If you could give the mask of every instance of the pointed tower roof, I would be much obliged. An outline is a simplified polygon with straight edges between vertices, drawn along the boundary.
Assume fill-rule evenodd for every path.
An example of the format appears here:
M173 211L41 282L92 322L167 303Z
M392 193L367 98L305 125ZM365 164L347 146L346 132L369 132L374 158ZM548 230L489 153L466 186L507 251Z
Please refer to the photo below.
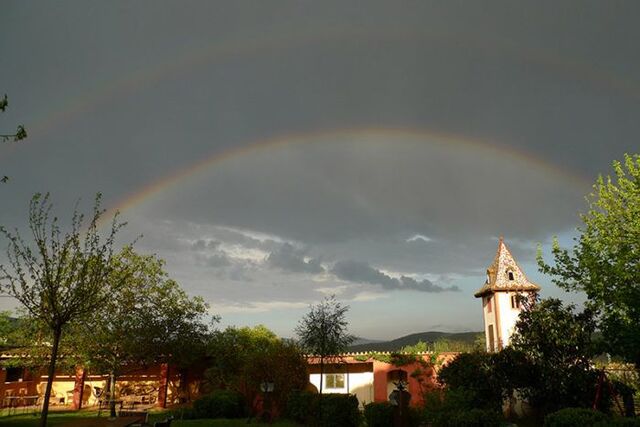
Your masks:
M487 279L485 283L474 295L476 298L498 291L540 291L540 287L529 281L514 259L502 237L500 237L497 252L493 261L487 270Z

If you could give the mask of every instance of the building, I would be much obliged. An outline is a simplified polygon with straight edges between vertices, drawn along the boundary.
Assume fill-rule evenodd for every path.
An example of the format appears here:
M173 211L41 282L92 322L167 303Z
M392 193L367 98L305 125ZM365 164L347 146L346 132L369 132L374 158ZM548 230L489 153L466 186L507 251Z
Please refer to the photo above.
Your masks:
M346 353L329 362L325 363L323 377L323 394L328 393L352 394L356 396L361 407L368 403L375 402L385 402L389 400L389 396L395 388L398 381L404 382L411 397L410 404L415 407L422 404L424 392L438 387L437 382L437 367L455 358L458 353L438 353L434 362L431 358L436 354L428 352L410 356L411 360L404 360L401 353L383 352L377 353ZM320 387L320 359L312 356L308 357L310 382L317 391ZM391 363L395 354L402 363Z
M484 325L487 351L492 352L499 351L509 344L510 338L514 330L517 319L522 309L522 297L531 297L540 291L540 287L528 280L501 237L499 241L497 252L493 261L487 270L487 275L485 283L475 294L475 298L482 298Z

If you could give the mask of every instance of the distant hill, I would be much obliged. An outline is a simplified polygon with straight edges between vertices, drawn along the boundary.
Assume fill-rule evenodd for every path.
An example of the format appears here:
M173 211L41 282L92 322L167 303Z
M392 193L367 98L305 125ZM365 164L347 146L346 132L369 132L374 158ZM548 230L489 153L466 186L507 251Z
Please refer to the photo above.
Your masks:
M376 342L372 340L369 342L352 344L348 349L353 352L380 351L397 351L406 346L410 345L414 345L420 341L432 343L440 339L446 339L452 341L468 343L473 344L479 334L483 332L472 332L452 333L433 331L425 332L412 334L389 341Z
M366 345L371 344L382 343L385 341L381 340L376 340L360 337L355 337L355 338L351 345L352 346Z

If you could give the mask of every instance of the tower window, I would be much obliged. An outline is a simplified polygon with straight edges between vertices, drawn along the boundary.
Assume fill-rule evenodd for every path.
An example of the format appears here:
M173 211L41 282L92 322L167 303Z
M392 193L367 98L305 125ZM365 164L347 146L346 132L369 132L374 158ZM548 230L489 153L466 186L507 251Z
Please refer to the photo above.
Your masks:
M515 294L511 295L511 307L514 309L520 309L521 307L520 299L518 294Z
M514 279L514 275L512 271L508 271L508 279L511 281L515 280Z

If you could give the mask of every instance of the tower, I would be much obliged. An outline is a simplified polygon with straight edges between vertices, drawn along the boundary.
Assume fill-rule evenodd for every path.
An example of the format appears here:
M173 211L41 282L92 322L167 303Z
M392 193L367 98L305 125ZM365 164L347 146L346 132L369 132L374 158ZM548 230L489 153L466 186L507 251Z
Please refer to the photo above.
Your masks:
M539 286L529 281L514 259L508 248L501 237L499 241L497 252L493 261L487 269L487 277L483 286L473 295L477 298L482 298L484 325L487 351L491 352L498 351L508 345L521 309L519 295L528 296L534 295L540 290Z

